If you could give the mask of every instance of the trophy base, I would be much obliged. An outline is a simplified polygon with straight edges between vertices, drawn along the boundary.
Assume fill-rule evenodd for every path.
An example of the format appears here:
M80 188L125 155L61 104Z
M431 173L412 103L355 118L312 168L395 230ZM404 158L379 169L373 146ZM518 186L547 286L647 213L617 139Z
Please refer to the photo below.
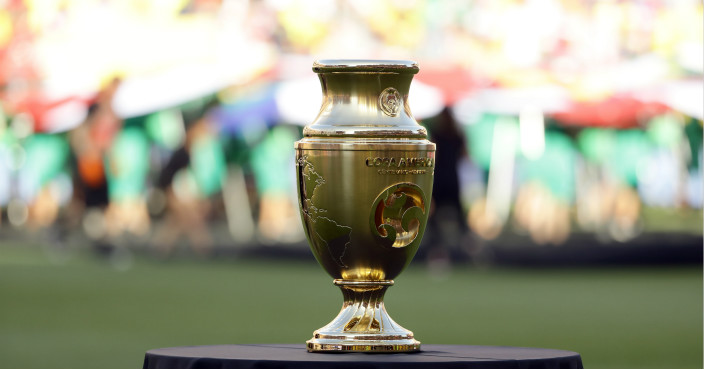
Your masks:
M383 302L383 297L387 288L393 284L392 280L372 281L357 281L335 280L335 284L341 288L344 298L343 306L337 317L327 325L315 331L312 339L307 342L307 348L309 352L365 352L394 353L413 352L420 351L420 342L414 339L413 333L394 322L386 311Z
M387 340L359 342L330 339L314 339L307 341L307 348L309 352L359 352L394 353L401 353L416 352L420 351L420 342L413 339L407 340Z

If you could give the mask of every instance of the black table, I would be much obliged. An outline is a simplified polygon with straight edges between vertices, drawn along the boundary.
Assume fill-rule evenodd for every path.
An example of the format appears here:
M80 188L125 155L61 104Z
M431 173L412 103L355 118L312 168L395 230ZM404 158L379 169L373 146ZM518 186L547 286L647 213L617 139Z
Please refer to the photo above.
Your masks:
M284 369L363 369L367 368L400 369L412 368L417 369L469 368L476 369L583 369L580 355L574 352L549 349L509 347L482 346L440 345L423 344L419 353L395 354L365 353L308 353L304 344L255 344L251 345L227 345L176 347L150 350L146 352L143 369L265 369L269 368Z

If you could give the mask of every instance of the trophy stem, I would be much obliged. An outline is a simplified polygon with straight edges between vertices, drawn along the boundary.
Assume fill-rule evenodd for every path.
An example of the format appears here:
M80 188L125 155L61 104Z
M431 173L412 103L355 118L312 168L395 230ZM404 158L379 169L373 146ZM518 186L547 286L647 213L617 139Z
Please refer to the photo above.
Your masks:
M391 319L384 306L383 298L388 287L394 284L392 280L372 281L353 281L337 279L333 282L341 288L344 300L342 308L337 317L327 325L315 331L312 339L307 342L308 352L335 352L354 351L377 352L411 352L420 350L420 342L415 340L412 332L402 327Z

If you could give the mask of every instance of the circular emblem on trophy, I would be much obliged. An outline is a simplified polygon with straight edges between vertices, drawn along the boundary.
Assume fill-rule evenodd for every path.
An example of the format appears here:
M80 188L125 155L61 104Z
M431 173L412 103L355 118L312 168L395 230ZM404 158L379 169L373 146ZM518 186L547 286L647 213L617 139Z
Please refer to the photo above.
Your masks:
M381 192L374 202L370 216L370 225L372 229L372 233L385 248L403 248L414 242L423 228L427 218L427 201L423 192L419 186L411 183L400 183L391 186Z
M402 98L400 93L396 89L392 87L388 87L382 91L379 97L379 105L382 111L389 116L394 117L398 115L403 104Z

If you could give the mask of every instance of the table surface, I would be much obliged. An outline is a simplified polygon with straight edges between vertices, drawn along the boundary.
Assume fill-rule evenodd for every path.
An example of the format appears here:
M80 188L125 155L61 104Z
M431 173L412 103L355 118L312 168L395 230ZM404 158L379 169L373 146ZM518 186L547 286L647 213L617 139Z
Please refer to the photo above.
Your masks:
M308 353L304 344L254 344L250 345L226 345L177 347L154 349L146 352L143 369L182 368L194 369L217 368L225 369L308 368L336 368L347 369L380 368L390 369L403 368L430 369L451 368L494 369L498 368L535 369L583 369L580 355L575 352L552 349L488 346L439 345L423 344L419 353L386 354L378 353Z

